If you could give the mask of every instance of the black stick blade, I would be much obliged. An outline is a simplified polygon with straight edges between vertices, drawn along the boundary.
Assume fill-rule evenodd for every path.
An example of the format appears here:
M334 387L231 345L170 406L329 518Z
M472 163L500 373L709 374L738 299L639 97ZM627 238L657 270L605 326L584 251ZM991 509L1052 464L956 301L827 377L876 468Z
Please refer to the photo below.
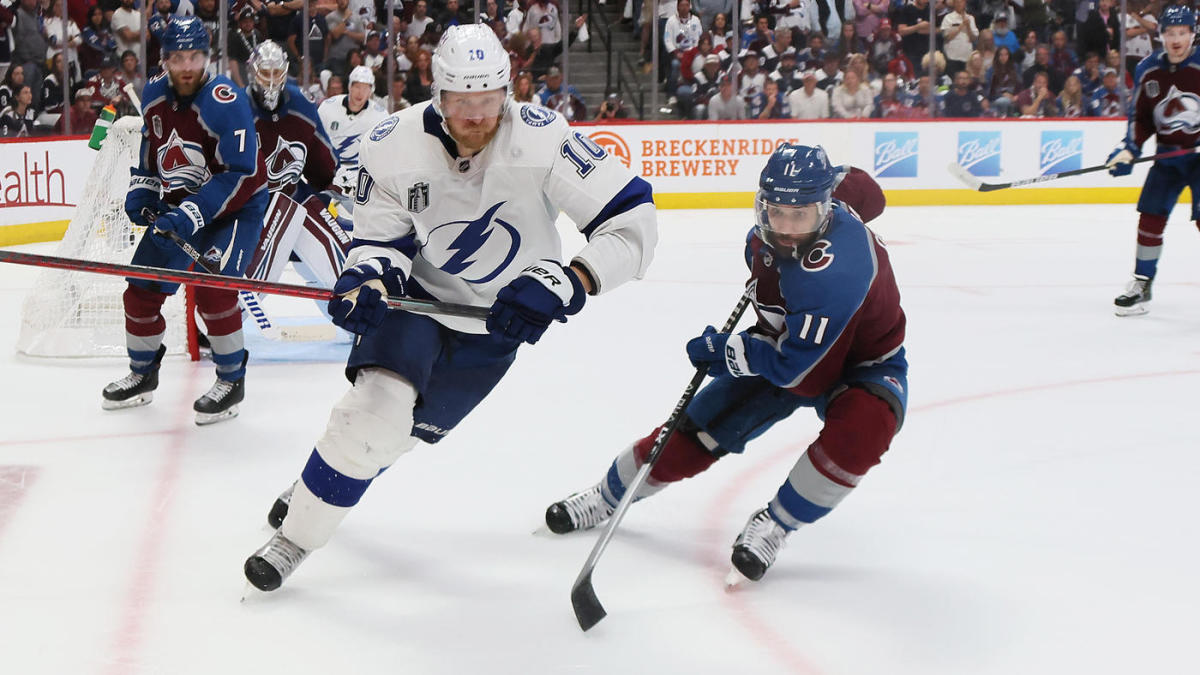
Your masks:
M606 612L595 593L590 572L585 576L578 580L571 590L571 599L575 614L582 630L586 632L606 616Z

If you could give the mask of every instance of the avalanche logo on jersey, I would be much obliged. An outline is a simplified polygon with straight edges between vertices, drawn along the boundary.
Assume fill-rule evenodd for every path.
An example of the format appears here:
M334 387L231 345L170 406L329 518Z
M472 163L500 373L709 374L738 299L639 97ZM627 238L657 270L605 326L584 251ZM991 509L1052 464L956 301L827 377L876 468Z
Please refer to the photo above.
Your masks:
M157 149L157 161L166 192L181 189L193 194L197 192L211 177L202 147L198 143L187 142L180 139L176 130L172 131L167 141Z
M515 257L520 246L520 236L514 227L497 217L496 213L506 203L502 201L492 206L479 219L468 221L455 221L438 226L430 232L420 254L435 266L448 274L455 275L470 283L486 283L494 279L509 266Z
M1155 105L1154 112L1155 123L1159 133L1167 133L1180 132L1187 134L1195 134L1200 132L1200 96L1191 92L1181 92L1173 84L1166 96Z
M266 162L268 177L268 189L273 192L282 187L299 181L304 168L307 154L307 148L304 144L296 142L289 142L281 136L278 139L276 148L272 151Z

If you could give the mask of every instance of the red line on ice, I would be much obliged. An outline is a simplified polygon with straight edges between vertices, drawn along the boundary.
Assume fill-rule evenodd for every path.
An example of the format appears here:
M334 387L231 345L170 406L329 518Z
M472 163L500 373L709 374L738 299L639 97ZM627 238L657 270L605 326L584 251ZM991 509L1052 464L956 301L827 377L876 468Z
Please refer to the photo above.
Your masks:
M19 505L31 486L35 481L40 471L40 467L12 465L0 465L0 540L8 523L13 519Z

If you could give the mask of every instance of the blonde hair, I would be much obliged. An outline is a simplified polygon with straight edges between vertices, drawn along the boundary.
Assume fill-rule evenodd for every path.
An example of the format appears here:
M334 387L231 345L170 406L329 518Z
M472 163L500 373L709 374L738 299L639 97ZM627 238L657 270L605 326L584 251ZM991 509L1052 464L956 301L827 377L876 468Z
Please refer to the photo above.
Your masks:
M938 72L944 72L946 64L946 59L941 51L934 51L932 53L934 57ZM921 71L928 71L929 64L930 53L926 53L921 60Z

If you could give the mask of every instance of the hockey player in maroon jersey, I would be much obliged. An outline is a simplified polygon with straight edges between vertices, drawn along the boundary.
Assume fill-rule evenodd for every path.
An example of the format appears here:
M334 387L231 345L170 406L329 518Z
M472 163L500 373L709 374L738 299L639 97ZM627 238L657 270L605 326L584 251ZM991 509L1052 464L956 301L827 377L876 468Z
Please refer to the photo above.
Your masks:
M733 545L732 564L742 576L757 581L767 572L789 533L828 514L881 458L902 423L907 402L907 364L904 351L905 317L885 246L854 212L870 220L883 209L880 188L866 173L831 166L820 146L783 145L770 157L762 173L755 205L756 224L747 235L745 254L758 322L752 329L734 334L718 333L711 326L686 344L688 359L714 377L692 401L636 498L648 497L670 483L696 475L728 453L742 453L747 443L800 408L813 407L825 425L766 507L755 512ZM596 526L609 518L653 448L658 428L619 454L601 482L547 508L546 525L557 534Z
M1109 173L1114 176L1128 175L1146 140L1154 136L1158 153L1196 147L1200 138L1200 56L1193 46L1196 24L1196 14L1189 6L1171 5L1164 9L1158 22L1164 48L1141 61L1136 70L1133 99L1130 105L1127 136L1108 158ZM1139 215L1134 275L1125 293L1115 298L1115 313L1120 317L1147 313L1168 216L1185 187L1191 187L1192 203L1191 217L1200 227L1200 155L1189 154L1154 162L1149 171L1137 204Z
M208 76L209 34L196 17L177 17L169 24L163 39L165 73L148 82L143 93L143 130L139 165L134 167L124 209L134 225L148 227L133 256L132 264L186 270L194 261L171 236L181 238L226 275L242 276L260 233L267 201L266 174L246 96L224 75ZM166 324L160 311L164 300L178 289L178 284L131 279L123 298L131 373L104 388L102 406L108 410L149 404L157 386ZM236 291L201 287L196 290L196 302L207 329L217 376L216 384L194 403L197 424L207 424L234 416L244 395L245 351Z

